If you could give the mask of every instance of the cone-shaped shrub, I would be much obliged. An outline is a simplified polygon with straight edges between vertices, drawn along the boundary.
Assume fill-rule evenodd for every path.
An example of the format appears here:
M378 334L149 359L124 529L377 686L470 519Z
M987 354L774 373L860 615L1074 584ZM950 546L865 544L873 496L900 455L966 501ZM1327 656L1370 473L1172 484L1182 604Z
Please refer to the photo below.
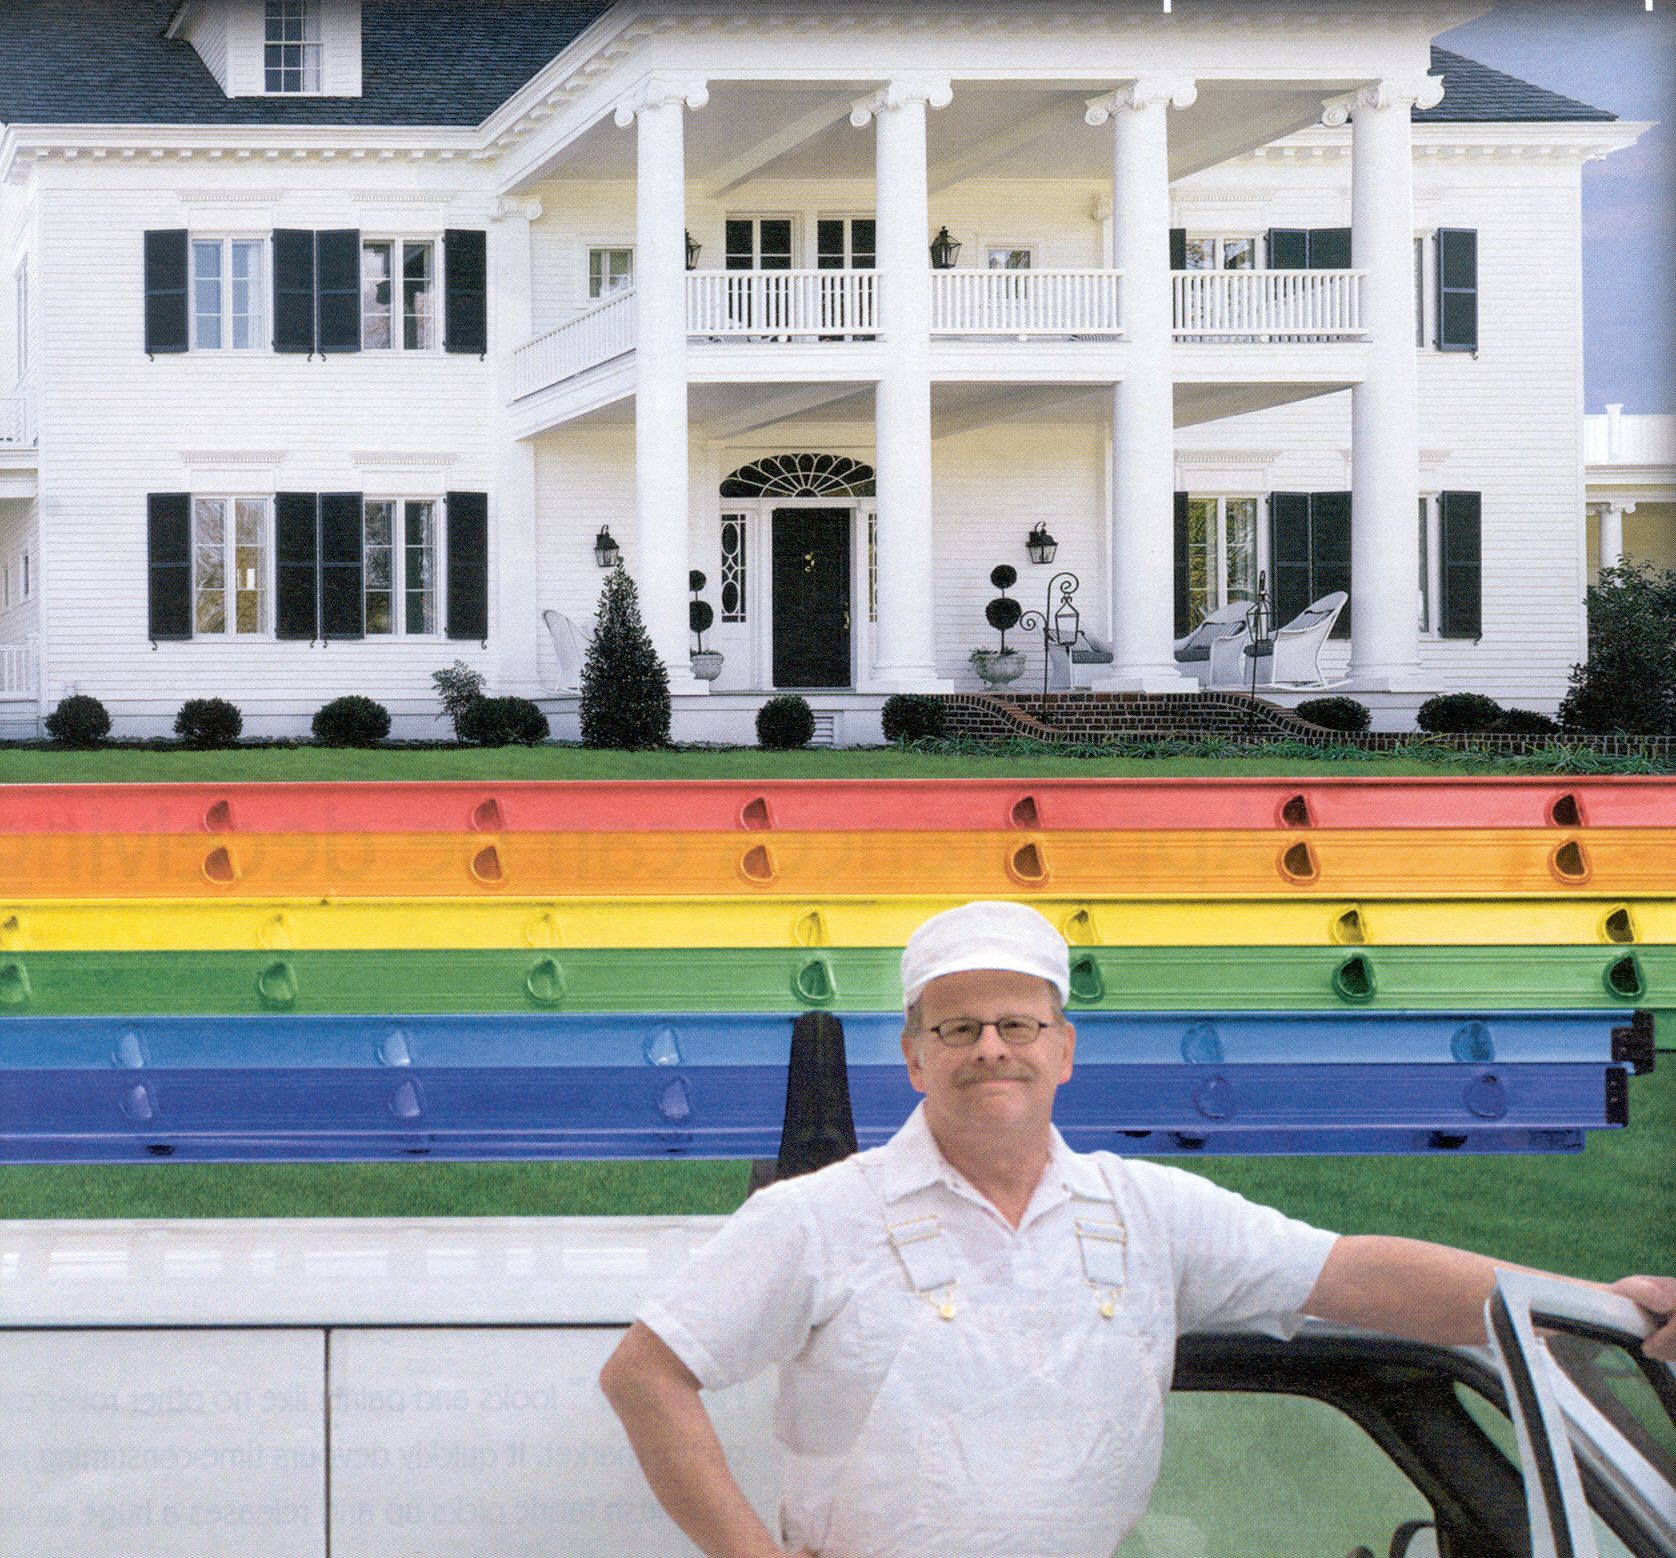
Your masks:
M608 573L602 592L596 627L583 668L580 713L583 746L635 750L669 745L671 708L667 669L658 657L641 618L635 584L620 562Z

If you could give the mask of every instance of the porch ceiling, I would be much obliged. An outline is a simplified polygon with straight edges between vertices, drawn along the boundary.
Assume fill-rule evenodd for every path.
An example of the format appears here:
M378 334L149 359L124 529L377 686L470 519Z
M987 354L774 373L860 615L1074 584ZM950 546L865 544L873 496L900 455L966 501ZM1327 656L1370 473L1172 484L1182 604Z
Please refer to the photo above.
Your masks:
M820 83L712 83L710 104L686 119L688 181L717 199L748 178L866 180L874 174L874 130L850 126L847 108L876 87L876 82L836 81ZM927 153L932 191L981 174L1018 178L1110 179L1112 130L1084 123L1084 100L1110 90L1121 74L1078 82L955 82L954 102L929 116ZM1170 175L1180 179L1318 121L1324 101L1357 85L1352 81L1206 81L1200 81L1197 103L1171 115ZM634 131L601 119L562 152L547 169L574 178L633 179L635 162Z

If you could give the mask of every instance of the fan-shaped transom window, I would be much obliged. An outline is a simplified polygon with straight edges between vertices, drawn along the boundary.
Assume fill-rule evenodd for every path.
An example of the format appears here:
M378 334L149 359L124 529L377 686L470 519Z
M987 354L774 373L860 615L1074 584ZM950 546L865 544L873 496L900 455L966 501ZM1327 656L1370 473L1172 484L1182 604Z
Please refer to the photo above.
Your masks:
M720 495L725 498L778 497L871 497L876 494L874 468L842 455L813 453L788 453L763 459L740 467L721 482Z

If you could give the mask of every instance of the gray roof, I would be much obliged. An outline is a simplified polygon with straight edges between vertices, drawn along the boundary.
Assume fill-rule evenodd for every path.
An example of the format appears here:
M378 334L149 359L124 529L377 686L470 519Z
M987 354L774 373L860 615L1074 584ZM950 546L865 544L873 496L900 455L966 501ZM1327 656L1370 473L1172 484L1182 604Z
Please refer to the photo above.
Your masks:
M468 126L479 124L611 6L614 0L363 0L363 96L356 98L226 97L190 43L164 37L179 0L4 0L0 10L0 123ZM1439 107L1416 114L1418 123L1610 120L1617 117L1441 49L1433 49L1433 71L1446 77L1446 96Z

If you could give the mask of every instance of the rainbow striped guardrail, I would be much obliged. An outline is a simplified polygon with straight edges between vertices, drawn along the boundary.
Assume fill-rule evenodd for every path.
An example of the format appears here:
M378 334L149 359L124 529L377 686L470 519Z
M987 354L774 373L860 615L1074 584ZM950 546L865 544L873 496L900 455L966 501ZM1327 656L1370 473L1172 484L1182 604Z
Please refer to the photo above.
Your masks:
M897 962L902 941L929 913L978 896L1011 896L1041 908L1070 941L1079 1063L1056 1116L1073 1143L1137 1153L1577 1151L1588 1131L1627 1123L1630 1075L1649 1066L1676 999L1676 784L1618 779L1189 780L28 786L0 790L0 1161L773 1155L796 1135L833 1138L832 1121L793 1122L819 1096L842 1115L844 1140L881 1141L913 1107L899 1052Z

